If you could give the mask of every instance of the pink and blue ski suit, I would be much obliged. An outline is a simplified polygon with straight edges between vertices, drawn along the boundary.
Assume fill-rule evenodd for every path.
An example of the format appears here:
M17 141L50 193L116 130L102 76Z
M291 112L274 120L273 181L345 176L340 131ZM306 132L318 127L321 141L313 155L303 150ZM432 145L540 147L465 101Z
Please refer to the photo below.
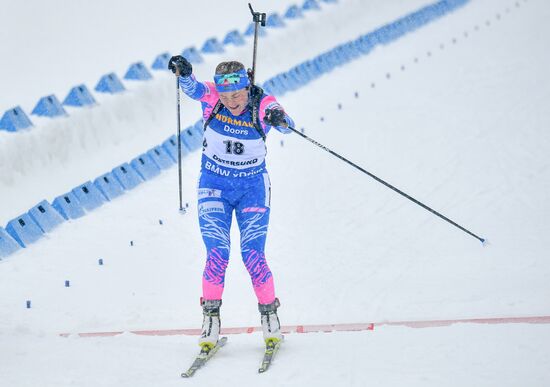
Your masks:
M273 276L266 261L265 246L269 220L271 187L265 163L266 144L252 123L252 110L249 105L240 115L235 116L224 106L211 120L204 133L201 173L198 186L198 215L201 232L207 252L206 264L203 276L203 300L222 300L225 275L230 253L230 229L234 210L240 231L242 259L250 275L255 293L260 304L271 304L275 299ZM180 87L190 97L201 102L204 121L209 118L220 96L213 82L199 82L192 76L179 78ZM266 136L271 128L263 122L266 109L276 108L282 109L274 97L264 93L261 99L259 110L260 123ZM287 127L274 127L281 132L286 133L292 132ZM292 119L285 114L287 125L294 126Z

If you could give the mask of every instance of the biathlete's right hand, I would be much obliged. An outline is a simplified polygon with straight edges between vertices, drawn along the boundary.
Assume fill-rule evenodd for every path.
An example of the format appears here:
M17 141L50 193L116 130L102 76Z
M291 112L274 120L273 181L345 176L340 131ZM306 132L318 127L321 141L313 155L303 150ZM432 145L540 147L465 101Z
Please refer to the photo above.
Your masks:
M168 65L168 69L172 71L176 76L182 76L187 77L192 74L192 66L187 59L180 55L173 56L170 60Z

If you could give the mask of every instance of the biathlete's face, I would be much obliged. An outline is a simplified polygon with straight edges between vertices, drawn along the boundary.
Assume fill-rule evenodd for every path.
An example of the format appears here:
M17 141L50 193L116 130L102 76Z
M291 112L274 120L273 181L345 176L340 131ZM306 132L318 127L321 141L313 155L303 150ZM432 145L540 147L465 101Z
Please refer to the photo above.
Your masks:
M224 106L228 108L231 113L236 116L241 114L247 105L248 101L248 91L246 88L237 91L223 92L219 92L220 99Z

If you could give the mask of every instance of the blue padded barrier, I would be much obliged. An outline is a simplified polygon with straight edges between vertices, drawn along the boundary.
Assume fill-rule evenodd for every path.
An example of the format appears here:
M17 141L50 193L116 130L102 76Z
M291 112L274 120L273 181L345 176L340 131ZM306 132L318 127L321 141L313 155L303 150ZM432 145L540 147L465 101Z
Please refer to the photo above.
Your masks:
M298 86L295 87L299 88L306 84L306 79L296 67L292 67L287 73L288 77Z
M43 231L40 228L31 218L28 213L26 213L8 222L6 229L7 233L11 235L22 247L26 247L30 244L34 243L44 235Z
M310 60L305 63L305 67L310 74L312 74L313 79L314 78L317 78L321 76L321 73L312 60Z
M254 35L255 31L255 23L253 22L249 24L244 33L245 36L250 36ZM259 37L263 37L267 35L266 29L260 26L259 28L258 35Z
M159 70L168 70L168 63L171 57L169 53L165 52L166 53L159 54L155 59L151 67L152 69Z
M289 72L283 72L281 75L281 79L283 83L288 91L292 91L298 88L299 86L295 79L292 78L288 73Z
M162 146L157 146L146 152L160 169L167 169L173 166L174 162Z
M72 88L67 96L63 102L63 105L70 106L80 107L84 106L95 105L96 101L86 86L83 84Z
M289 70L288 71L288 75L292 78L296 80L300 85L300 87L303 86L309 82L309 75L305 72L303 72L299 65L293 67Z
M173 135L162 143L162 146L167 153L172 159L175 162L179 161L178 160L178 155L177 136ZM184 154L182 148L182 158Z
M315 67L320 74L324 74L330 70L330 67L325 58L323 55L318 55L320 56L315 57L313 61L313 63Z
M0 258L6 257L10 255L21 248L17 241L10 236L5 230L4 228L0 227Z
M338 48L330 50L326 55L328 60L331 65L331 69L333 69L338 66L340 66L344 64L345 56L341 57L338 53L339 48Z
M337 61L335 57L333 56L331 51L329 51L321 55L326 66L326 72L329 72L333 70L337 63Z
M312 61L306 61L299 65L300 70L303 72L307 73L310 81L315 79L319 77L320 76L320 72L314 66Z
M364 34L365 39L370 42L370 43L373 47L380 43L377 35L373 32L371 32L365 35Z
M320 7L317 1L315 0L305 0L302 6L302 9L305 10L320 10Z
M275 95L274 91L272 86L273 84L271 79L266 80L261 86L265 93L269 95Z
M266 83L269 85L269 89L273 92L274 95L280 95L284 94L285 91L280 81L279 80L280 75L276 75L268 80Z
M66 116L67 114L57 98L53 95L49 95L41 98L31 113L32 114L40 116L54 117L61 116Z
M287 90L281 79L281 77L282 76L278 75L272 79L276 95L283 95Z
M201 52L206 53L222 53L225 51L223 45L217 39L213 37L214 38L207 39L203 45L201 49Z
M28 211L28 213L32 219L41 229L45 233L52 231L56 227L65 221L61 214L54 209L48 201L44 200L35 206Z
M204 123L203 119L201 119L196 122L195 123L193 126L194 133L201 139L203 138L204 132Z
M140 176L128 163L123 163L125 164L120 165L112 170L113 174L118 181L124 188L125 190L129 190L134 188L143 182L143 180Z
M329 72L333 70L339 63L338 62L338 58L334 55L334 51L327 51L323 56L327 66L327 70L325 71Z
M270 95L274 95L273 88L273 83L271 78L266 80L260 86L264 91L265 93Z
M265 92L270 95L277 95L279 94L277 89L273 78L270 78L264 82L262 86Z
M374 45L370 39L365 35L364 35L355 40L356 48L360 51L362 55L364 55L368 53L373 49Z
M279 74L274 77L274 83L275 83L278 94L282 95L288 91L289 91L287 84L284 80L282 74Z
M342 44L334 51L336 56L339 60L341 65L348 62L355 58L354 57L352 52L348 46L347 44Z
M123 92L125 88L121 81L115 73L110 73L101 77L98 83L95 88L96 92L108 93L113 94Z
M341 49L337 47L337 48L330 50L327 54L328 59L332 66L330 67L333 69L344 64L345 56L341 57L337 51Z
M349 60L350 61L357 59L361 54L360 50L358 50L356 46L355 41L349 41L343 45L343 49L347 51Z
M302 18L304 17L303 12L301 8L295 5L291 5L287 10L284 15L285 18L293 19Z
M240 46L245 44L245 40L244 38L238 30L233 30L228 33L225 37L223 41L223 44L233 44L237 46Z
M301 79L296 72L291 70L288 71L284 73L287 78L292 86L294 88L291 90L295 90L301 87L303 82L302 83Z
M181 55L187 59L190 63L202 63L203 59L201 55L198 50L194 47L188 47L182 51Z
M469 0L443 0L398 19L356 39L340 45L314 58L296 66L285 73L281 73L267 80L263 86L265 91L270 94L279 95L297 88L307 83L325 73L329 72L333 69L368 53L378 44L386 44L423 25L462 5L466 4ZM301 9L320 9L318 1L313 0L306 0ZM253 34L253 24L251 24L247 33ZM323 0L327 3L335 0ZM293 9L290 16L296 11Z
M293 70L297 77L299 77L304 85L310 82L314 79L313 75L310 73L304 64L300 65L298 65L293 68Z
M287 91L292 91L296 89L297 89L297 85L295 84L294 80L289 77L287 72L282 72L281 75L280 79L286 90Z
M268 27L275 28L282 28L286 26L286 25L283 19L279 14L275 13L268 15L266 22L266 26Z
M72 192L78 200L83 208L88 211L91 211L103 205L106 200L105 196L101 192L91 181L89 181L72 189Z
M291 76L298 80L298 82L302 85L304 85L308 83L311 79L311 78L308 72L303 69L303 67L298 65L298 66L293 67L289 72Z
M123 79L132 80L138 80L143 81L152 79L152 76L143 63L144 62L137 62L130 65Z
M84 216L85 212L83 208L76 197L71 191L67 193L56 197L52 203L52 206L66 219L75 219Z
M395 40L404 34L397 27L394 23L393 23L383 26L374 32L379 34L379 39L380 43L385 44L387 44Z
M194 126L190 126L181 132L181 139L182 145L186 147L189 151L193 151L202 147L202 135L201 137L194 131Z
M21 108L19 105L6 111L0 120L0 129L12 132L14 132L28 128L34 126L28 117Z
M102 193L105 198L110 201L123 194L124 192L124 188L112 173L107 173L100 176L93 181L94 186Z
M151 157L144 153L133 159L130 163L131 167L140 175L143 180L149 180L155 177L160 174L160 169L154 162Z
M279 74L280 75L276 75L273 79L273 81L275 88L277 96L278 95L282 95L287 92L287 89L285 85L282 80L282 76Z

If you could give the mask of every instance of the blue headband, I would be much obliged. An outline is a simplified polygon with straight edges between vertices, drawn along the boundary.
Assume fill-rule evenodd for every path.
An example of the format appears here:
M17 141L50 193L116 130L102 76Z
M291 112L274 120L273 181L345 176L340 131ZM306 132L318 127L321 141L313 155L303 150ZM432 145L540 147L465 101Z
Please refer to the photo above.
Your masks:
M250 84L247 73L245 69L242 69L235 72L227 74L215 74L214 79L215 84L217 92L224 92L237 91L246 88Z

